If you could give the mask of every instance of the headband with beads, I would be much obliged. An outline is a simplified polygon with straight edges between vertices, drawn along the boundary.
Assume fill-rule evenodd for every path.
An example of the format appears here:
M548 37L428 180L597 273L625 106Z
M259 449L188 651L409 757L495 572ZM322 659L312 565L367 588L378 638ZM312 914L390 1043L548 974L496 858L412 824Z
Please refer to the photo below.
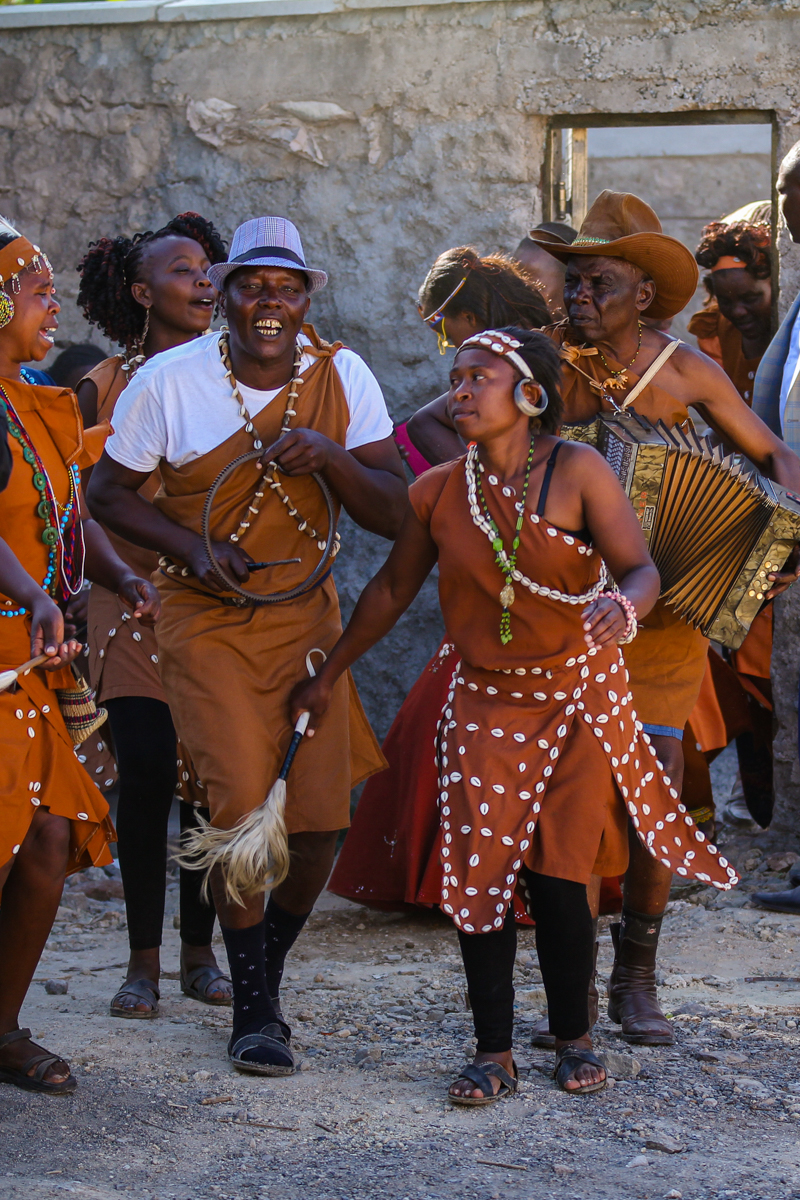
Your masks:
M498 356L508 358L522 375L523 379L537 383L541 391L541 402L537 407L525 399L520 383L515 389L514 400L518 408L528 417L541 416L548 406L549 398L545 389L535 377L530 367L517 352L523 345L519 340L510 335L498 330L487 330L465 340L458 349L456 355L462 351L471 348L485 349Z
M10 282L13 291L18 292L20 288L19 275L31 266L37 273L41 273L43 266L52 278L53 270L47 257L40 248L21 235L16 237L0 250L0 288Z

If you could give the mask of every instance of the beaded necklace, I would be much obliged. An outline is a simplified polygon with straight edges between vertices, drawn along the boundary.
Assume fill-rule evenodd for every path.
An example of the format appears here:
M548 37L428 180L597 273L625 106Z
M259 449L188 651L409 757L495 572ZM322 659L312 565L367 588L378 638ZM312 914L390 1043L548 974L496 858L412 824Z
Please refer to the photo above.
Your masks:
M483 492L480 474L484 468L480 467L476 477L477 492L483 511L483 517L492 532L492 547L495 551L497 564L505 578L505 583L499 594L502 611L500 625L500 639L502 644L508 644L512 639L509 608L514 603L515 593L512 581L517 557L533 458L536 439L532 437L527 459L521 499L517 505L518 515L510 556L505 552L503 540L498 528L491 515Z
M638 321L638 343L636 352L627 366L612 370L600 348L596 347L598 354L605 369L609 371L609 377L602 382L604 388L624 390L628 385L626 372L632 367L638 357L641 350L642 343L643 323Z
M512 582L519 583L533 594L572 605L587 604L595 600L605 589L608 579L607 569L604 562L598 582L588 591L580 595L567 594L532 581L513 564L512 565L505 549L496 545L496 527L492 521L485 516L478 501L479 478L478 473L480 469L477 443L472 443L468 450L465 463L465 471L470 512L474 523L481 531L485 533L497 555L498 563L508 579L506 586L510 586ZM524 516L524 504L519 510Z
M67 503L63 507L58 504L46 469L31 439L4 389L0 385L0 410L5 416L9 434L20 444L24 460L31 466L33 472L32 483L39 495L36 513L44 523L41 539L48 549L47 567L42 585L43 590L56 599L60 589L64 595L73 595L82 589L85 548L77 501L80 484L80 475L75 463L68 468L69 492ZM16 609L0 609L0 617L13 617L24 615L27 610L22 607ZM80 546L80 569L76 569L76 549ZM56 550L61 546L60 557ZM59 508L63 515L59 518Z
M280 483L277 463L271 460L266 471L259 482L254 495L235 533L229 536L229 542L237 543L251 525L260 508L267 489L273 490L287 509L290 517L294 519L300 531L316 542L319 549L324 550L327 542L294 506ZM227 328L222 328L219 339L219 352L225 371L225 377L229 380L233 396L239 407L239 415L245 419L245 431L252 436L254 449L261 450L263 446L247 408L234 375L230 355L229 332ZM306 382L300 375L304 347L298 341L295 346L293 366L286 406L281 423L281 437L289 432L291 418L296 415L295 403L298 397L297 388ZM337 531L330 558L335 557L340 548L340 537Z

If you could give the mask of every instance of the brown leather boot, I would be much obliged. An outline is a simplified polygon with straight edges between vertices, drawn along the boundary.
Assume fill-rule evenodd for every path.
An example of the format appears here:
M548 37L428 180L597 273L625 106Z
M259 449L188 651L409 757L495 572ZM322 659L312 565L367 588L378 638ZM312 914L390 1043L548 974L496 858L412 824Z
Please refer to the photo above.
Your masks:
M597 919L593 921L594 939L594 951L592 975L588 991L589 1033L593 1029L597 1022L599 1014L599 994L596 981L596 973L599 944L597 938ZM547 1014L534 1025L531 1044L535 1047L550 1049L555 1049L555 1039L549 1028L549 1018Z
M655 973L658 940L663 916L653 917L635 913L623 908L620 924L611 924L610 929L615 951L615 960L609 983L608 1015L611 1021L622 1025L621 1037L630 1043L641 1045L670 1045L674 1043L673 1030L660 1008L657 996Z

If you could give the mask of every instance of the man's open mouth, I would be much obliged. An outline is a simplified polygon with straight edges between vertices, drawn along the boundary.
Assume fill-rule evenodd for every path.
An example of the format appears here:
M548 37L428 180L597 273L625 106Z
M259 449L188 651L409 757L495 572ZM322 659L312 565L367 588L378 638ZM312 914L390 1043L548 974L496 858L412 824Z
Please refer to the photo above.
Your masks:
M273 318L261 318L255 322L255 328L258 333L269 338L276 337L282 332L283 326L281 321Z

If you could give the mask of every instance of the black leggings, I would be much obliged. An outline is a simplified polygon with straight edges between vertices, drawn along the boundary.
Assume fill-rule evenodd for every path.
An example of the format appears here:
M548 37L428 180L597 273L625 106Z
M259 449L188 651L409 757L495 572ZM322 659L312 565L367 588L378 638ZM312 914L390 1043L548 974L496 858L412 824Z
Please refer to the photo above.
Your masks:
M585 1035L589 1031L588 992L593 966L593 927L585 885L523 870L522 879L529 892L531 913L536 923L536 945L547 1000L550 1031L560 1040L569 1041ZM459 939L473 1015L478 1052L504 1053L512 1048L514 998L513 975L517 938L513 909L510 904L503 929L483 934L465 934L459 930Z
M167 864L167 837L169 814L177 784L176 735L168 705L151 697L117 697L103 702L108 710L119 772L120 788L117 813L118 853L125 895L130 949L136 951L160 947L162 940ZM181 941L192 946L210 945L216 913L212 905L201 899L202 872L180 869ZM187 803L180 803L181 833L196 824L195 812ZM208 810L199 810L207 818Z

